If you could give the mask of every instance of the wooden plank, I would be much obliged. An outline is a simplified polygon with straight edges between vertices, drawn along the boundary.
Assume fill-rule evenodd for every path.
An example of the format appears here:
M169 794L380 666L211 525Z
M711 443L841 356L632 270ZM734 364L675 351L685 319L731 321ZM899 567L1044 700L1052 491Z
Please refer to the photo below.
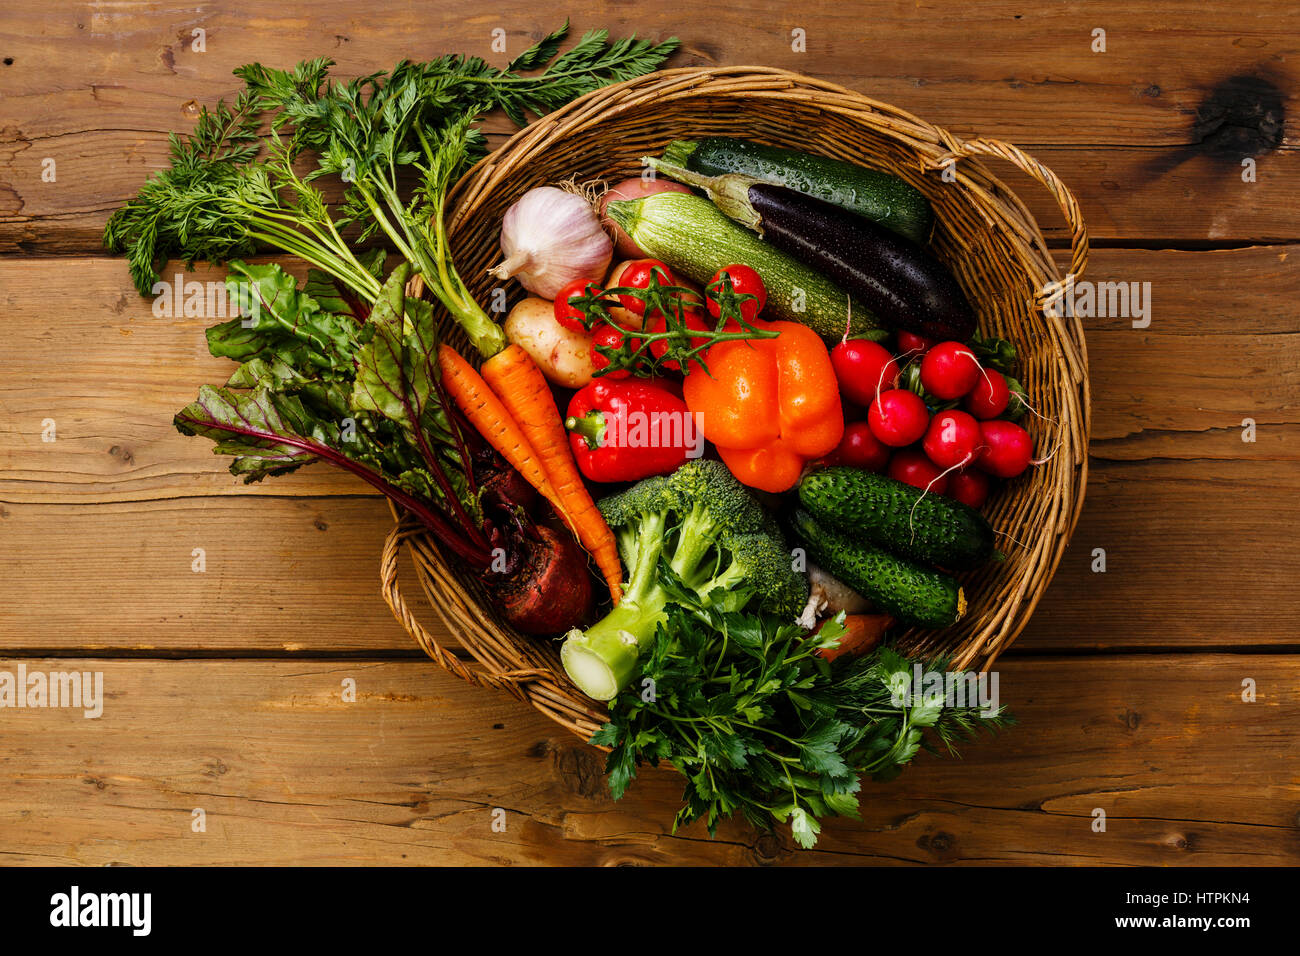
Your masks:
M222 318L154 317L151 301L137 296L121 261L100 259L50 259L27 263L0 259L0 286L4 291L7 346L0 358L0 501L104 502L194 494L352 494L369 488L330 468L310 467L271 482L246 485L225 471L226 464L212 455L210 444L182 437L171 424L172 415L193 400L201 383L222 383L234 368L233 362L208 355L203 329ZM198 269L182 281L220 281L225 270ZM175 270L167 270L167 281L174 281ZM289 263L300 278L303 270Z
M1300 613L1288 597L1300 575L1300 554L1288 543L1293 529L1300 525L1300 465L1290 462L1202 461L1092 462L1083 514L1050 587L1013 650L1082 648L1298 646Z
M204 442L177 435L169 419L204 380L220 380L230 365L202 353L201 319L156 319L128 287L119 261L86 259L0 263L8 348L0 353L0 496L7 542L0 565L19 600L8 602L2 646L76 648L283 652L410 650L409 638L393 624L376 592L374 564L389 522L379 499L350 497L368 489L322 465L251 487L234 480ZM1297 621L1292 602L1275 600L1297 571L1281 538L1296 519L1298 375L1286 356L1297 334L1289 305L1300 291L1296 258L1284 250L1264 248L1214 252L1100 250L1093 275L1118 281L1152 281L1152 325L1139 331L1125 319L1088 319L1094 407L1094 458L1088 502L1073 546L1023 641L1025 647L1219 646L1236 639L1264 645L1293 644ZM216 565L204 577L187 571L192 548L205 546ZM256 630L242 630L233 597L257 601ZM1221 558L1189 566L1185 556L1215 540ZM1090 571L1093 547L1107 548L1110 562L1105 576ZM1242 443L1240 422L1249 415L1257 420L1256 442ZM41 442L42 422L54 418L57 441ZM233 543L249 560L214 559ZM1078 613L1081 596L1089 609L1085 630ZM1261 566L1261 547L1277 555Z
M93 505L7 504L0 506L0 577L6 589L0 604L0 648L167 654L413 653L415 645L390 615L378 592L378 555L390 523L382 499L370 497L217 496ZM1158 647L1295 646L1300 620L1296 602L1280 599L1300 576L1300 557L1284 543L1290 529L1300 525L1300 469L1291 463L1194 461L1145 463L1094 462L1084 514L1053 582L1014 649L1063 650ZM427 627L448 641L447 633L413 584L406 591ZM205 573L192 571L193 548L204 548ZM1105 573L1094 572L1096 547L1106 550Z
M1030 10L1004 0L954 10L931 0L919 4L811 2L800 7L727 0L710 5L707 29L698 22L698 10L683 0L667 0L652 17L583 2L570 8L575 35L589 28L683 38L683 50L673 65L762 63L870 87L869 95L907 107L906 98L927 104L930 120L967 132L976 117L983 119L982 133L1033 142L1129 145L1188 144L1195 111L1210 86L1235 74L1258 74L1280 88L1282 112L1271 118L1291 133L1294 67L1287 59L1298 47L1286 5L1263 5L1246 16L1234 5L1175 0L1161 5L1159 30L1153 30L1149 10L1114 3L1083 17L1072 4L1049 4ZM79 120L88 107L119 117L109 128L152 131L191 98L207 103L237 87L230 71L253 57L275 66L322 54L334 57L341 75L359 75L387 68L400 58L458 52L481 56L499 66L557 24L557 13L522 0L500 0L490 10L455 1L432 11L416 8L386 10L383 17L365 17L347 0L265 7L241 0L182 11L148 3L101 8L52 21L39 0L11 3L0 39L14 61L5 71L8 118L23 115L22 98L47 97L50 108L23 127L44 137L95 126ZM1106 52L1094 52L1094 28L1106 30ZM492 50L495 29L506 31L506 50ZM193 30L205 30L203 52L194 50ZM796 49L794 29L804 31L804 50ZM54 61L65 65L57 74L41 66Z
M1258 160L1255 182L1242 182L1242 167L1211 154L1184 155L1183 147L1136 147L1070 146L1028 142L1018 144L1061 177L1080 203L1092 241L1101 243L1148 242L1230 244L1283 242L1300 237L1291 183L1300 175L1300 151L1286 147ZM57 167L74 185L55 189L40 182L40 165L16 156L8 170L0 170L0 255L92 255L101 252L103 228L111 212L132 198L151 172L167 166L166 135L92 129L58 136ZM1051 245L1061 246L1069 242L1069 231L1054 200L1041 186L1005 163L990 163L989 168L1023 199ZM925 105L903 101L908 109L926 117ZM505 133L494 133L488 138L494 147L505 141ZM325 193L333 199L340 190L325 182ZM185 120L177 120L176 129L187 129ZM0 157L6 147L0 130Z
M0 603L0 648L172 654L189 651L282 655L351 652L418 653L417 647L393 617L380 595L379 556L392 522L382 497L285 498L261 496L176 499L141 503L51 506L22 504L0 505L0 581L5 582ZM430 627L439 623L414 582L406 596Z
M321 465L250 487L229 475L205 442L179 435L170 424L173 413L191 400L200 383L223 381L232 364L207 355L202 333L208 319L153 317L150 302L134 295L121 261L103 258L0 260L7 347L0 355L0 502L56 503L151 500L186 495L267 494L355 494L361 483ZM1300 293L1300 259L1283 246L1207 252L1097 250L1089 276L1094 281L1151 282L1151 326L1135 330L1129 318L1087 319L1093 407L1093 455L1110 461L1148 458L1296 460L1300 433L1300 373L1288 357L1300 338L1290 305ZM1241 442L1243 418L1256 420L1255 442ZM185 279L219 279L220 271L199 270ZM53 420L55 442L43 441L47 420Z
M1158 31L1144 8L1113 4L1084 17L1070 4L1029 9L1001 0L958 12L937 4L838 4L825 0L756 16L754 3L727 0L711 5L709 30L700 31L692 4L671 0L656 7L656 34L679 34L685 42L673 65L760 63L802 71L850 86L965 136L997 136L1031 149L1078 191L1096 237L1266 241L1296 237L1292 197L1297 39L1284 5L1268 6L1244 17L1234 6L1186 0L1162 5ZM462 3L445 3L436 14L416 7L365 19L345 0L271 9L242 0L183 12L153 4L113 5L51 22L43 3L11 3L0 39L12 63L0 69L0 251L94 252L104 218L165 161L167 132L187 128L200 104L211 104L238 88L229 71L252 57L279 66L324 53L336 57L340 76L386 69L401 57L462 50L500 64L554 24L554 15L519 0L495 4L490 12ZM643 17L591 3L573 8L574 31L602 25L619 34L647 27ZM1063 235L1049 199L1014 176L1052 237ZM1257 183L1242 184L1240 162L1246 155L1258 158ZM507 31L506 53L491 50L493 28ZM1095 28L1106 29L1106 53L1092 52ZM56 161L57 182L42 179L47 158ZM804 31L806 52L792 50L794 29ZM204 29L204 53L192 50L194 29Z
M673 837L668 828L681 791L675 774L647 770L619 804L606 794L599 754L507 696L469 688L425 663L27 660L28 670L101 670L106 700L101 718L85 719L79 710L7 710L0 755L0 853L13 864L680 864L1011 863L1022 864L1279 865L1300 863L1295 807L1300 791L1292 733L1300 708L1293 693L1300 671L1295 658L1212 655L1188 661L1146 657L1006 661L999 672L1001 699L1015 709L1021 725L967 747L962 761L923 756L894 783L869 786L863 822L831 821L816 852L794 851L788 837L761 836L738 824L725 824L712 842L698 824ZM1239 700L1244 677L1258 679L1257 702ZM356 680L356 703L340 699L346 678ZM505 809L505 832L492 831L493 808ZM204 810L206 831L193 831L194 809ZM1105 833L1092 829L1097 809L1105 811Z

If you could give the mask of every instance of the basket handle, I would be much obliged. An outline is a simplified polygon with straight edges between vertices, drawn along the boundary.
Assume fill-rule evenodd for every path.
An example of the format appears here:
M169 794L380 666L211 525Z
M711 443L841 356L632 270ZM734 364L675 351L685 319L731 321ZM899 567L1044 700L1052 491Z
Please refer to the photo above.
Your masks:
M525 703L529 702L521 685L547 676L536 670L519 670L493 674L478 668L471 668L457 656L440 645L430 632L414 616L401 593L398 573L400 552L407 539L420 533L420 529L398 523L385 539L381 557L381 592L393 615L427 655L446 671L473 685L503 690Z
M1083 274L1089 254L1089 241L1081 210L1073 194L1052 170L1014 145L996 139L982 138L965 141L946 135L941 138L949 150L949 154L934 161L934 167L945 166L950 160L974 156L986 156L1003 159L1022 171L1046 188L1056 202L1070 228L1071 261L1068 275L1064 281L1051 283L1039 291L1039 307L1056 295L1072 279L1076 279Z

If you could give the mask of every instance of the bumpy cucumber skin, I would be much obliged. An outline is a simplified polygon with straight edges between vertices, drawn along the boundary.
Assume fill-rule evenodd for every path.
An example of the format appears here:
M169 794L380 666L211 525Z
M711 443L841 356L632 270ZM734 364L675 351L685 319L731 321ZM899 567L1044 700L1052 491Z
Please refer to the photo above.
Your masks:
M731 221L709 200L692 194L662 193L638 199L610 202L609 213L649 257L663 261L677 274L703 286L721 266L741 263L758 271L768 292L763 318L801 322L829 340L843 337L848 316L849 295L829 280L758 238L755 234ZM852 309L852 335L867 335L875 330L883 338L884 334L870 314L855 303ZM795 310L796 289L802 290L805 309L801 312Z
M953 577L942 572L923 567L868 543L854 540L817 522L807 511L798 508L791 517L792 528L805 546L812 561L904 623L930 629L942 629L957 623L966 612L966 600L961 587Z
M993 554L994 542L992 526L977 511L961 503L878 474L842 465L811 472L800 481L797 492L802 505L821 523L850 535L857 536L914 560L954 570L965 570L979 566Z
M927 242L932 225L932 211L924 195L900 178L888 173L817 155L730 138L712 137L699 140L671 143L663 156L694 172L709 176L737 173L779 185L834 204L865 217L920 244Z

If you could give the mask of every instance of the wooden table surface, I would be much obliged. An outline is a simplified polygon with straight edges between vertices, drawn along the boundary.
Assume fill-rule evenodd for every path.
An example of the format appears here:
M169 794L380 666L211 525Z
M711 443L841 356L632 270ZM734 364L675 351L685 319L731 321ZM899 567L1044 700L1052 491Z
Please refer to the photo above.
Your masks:
M1300 6L1292 2L1043 3L661 2L652 5L449 0L440 4L56 2L9 0L0 26L0 669L102 671L104 715L87 720L79 710L0 709L0 858L9 863L747 864L752 863L1280 864L1300 862L1300 603L1295 600L1300 519L1300 269L1294 91L1300 79ZM165 162L167 131L189 128L196 109L236 90L231 68L255 58L278 66L326 53L350 76L453 50L503 61L568 14L575 26L683 38L674 65L766 63L832 79L966 135L994 136L1021 145L1055 170L1079 197L1094 243L1089 279L1152 283L1151 325L1138 330L1125 318L1087 319L1094 419L1088 499L1071 547L1028 630L1000 663L1001 693L1021 724L967 749L961 761L921 757L896 782L869 791L862 822L832 821L812 853L737 825L668 832L680 789L676 776L648 771L621 803L608 798L597 753L506 696L465 686L422 657L379 598L377 560L388 510L360 484L320 466L254 487L237 484L203 441L180 437L169 420L203 382L223 379L228 365L205 354L201 319L157 319L98 241L105 218ZM1065 232L1048 196L1007 170L1059 252ZM490 50L495 29L505 30L507 53Z

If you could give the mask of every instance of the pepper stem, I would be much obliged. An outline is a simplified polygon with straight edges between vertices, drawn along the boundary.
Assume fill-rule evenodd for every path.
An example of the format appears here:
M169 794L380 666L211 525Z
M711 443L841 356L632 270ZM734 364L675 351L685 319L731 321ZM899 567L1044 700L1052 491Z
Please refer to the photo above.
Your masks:
M604 414L598 410L593 410L581 417L570 416L565 419L565 429L582 436L585 440L588 448L593 450L602 447L605 428Z

